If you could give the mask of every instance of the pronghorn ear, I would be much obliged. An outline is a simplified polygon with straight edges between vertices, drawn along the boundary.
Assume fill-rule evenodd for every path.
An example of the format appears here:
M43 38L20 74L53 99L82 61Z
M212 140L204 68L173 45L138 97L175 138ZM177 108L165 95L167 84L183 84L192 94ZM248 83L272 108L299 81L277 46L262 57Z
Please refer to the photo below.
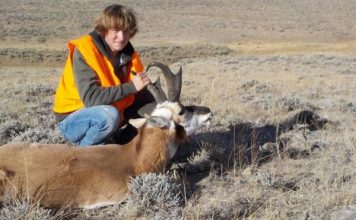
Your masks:
M134 127L138 129L139 128L140 128L145 124L146 120L146 118L139 118L135 119L130 119L129 122L130 124L134 126Z
M152 116L145 115L145 116L147 120L148 124L154 127L165 128L169 128L170 126L170 121L168 119L160 117Z

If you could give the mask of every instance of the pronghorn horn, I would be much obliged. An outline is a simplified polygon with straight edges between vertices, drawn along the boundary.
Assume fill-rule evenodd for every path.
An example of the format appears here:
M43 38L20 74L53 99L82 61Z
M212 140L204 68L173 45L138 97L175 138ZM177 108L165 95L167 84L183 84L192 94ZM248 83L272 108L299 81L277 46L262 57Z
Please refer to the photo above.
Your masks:
M174 102L175 102L179 101L181 92L182 84L182 68L179 69L178 73L174 74L173 74L168 66L164 64L157 62L153 62L148 65L146 71L147 72L149 68L155 66L161 69L167 83L168 96L168 100Z
M162 103L167 100L167 98L161 86L160 80L159 76L158 78L154 83L150 83L147 87L148 91L152 94L157 103ZM148 68L147 69L148 71Z

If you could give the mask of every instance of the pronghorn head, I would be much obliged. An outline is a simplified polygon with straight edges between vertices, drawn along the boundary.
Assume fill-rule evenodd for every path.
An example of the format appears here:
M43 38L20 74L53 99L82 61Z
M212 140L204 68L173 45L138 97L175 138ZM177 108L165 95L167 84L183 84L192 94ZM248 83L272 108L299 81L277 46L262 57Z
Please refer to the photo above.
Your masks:
M206 127L210 125L213 114L209 108L204 106L184 106L180 101L180 97L182 85L182 69L181 67L177 74L173 74L167 65L162 64L157 62L153 62L147 66L146 72L153 66L160 68L165 78L167 84L167 88L168 98L161 87L159 77L156 82L148 85L148 89L152 94L156 100L157 104L151 115L161 117L159 116L163 116L167 118L171 118L178 124L184 127L185 131L188 136L200 129Z

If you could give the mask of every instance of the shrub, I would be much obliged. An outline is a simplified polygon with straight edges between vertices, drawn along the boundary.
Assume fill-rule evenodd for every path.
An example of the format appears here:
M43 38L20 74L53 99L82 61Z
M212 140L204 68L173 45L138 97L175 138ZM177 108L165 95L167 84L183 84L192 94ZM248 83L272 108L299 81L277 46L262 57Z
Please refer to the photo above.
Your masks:
M132 178L128 186L131 194L123 210L126 216L135 217L143 216L158 219L177 219L182 218L183 202L181 191L181 185L168 176L161 174L147 173L149 174L144 174L135 178Z
M45 209L40 207L39 204L33 204L28 202L24 200L12 199L10 199L4 203L2 208L0 210L0 220L20 219L33 220L44 220L42 219L52 220L57 219L56 216L51 215L51 210Z

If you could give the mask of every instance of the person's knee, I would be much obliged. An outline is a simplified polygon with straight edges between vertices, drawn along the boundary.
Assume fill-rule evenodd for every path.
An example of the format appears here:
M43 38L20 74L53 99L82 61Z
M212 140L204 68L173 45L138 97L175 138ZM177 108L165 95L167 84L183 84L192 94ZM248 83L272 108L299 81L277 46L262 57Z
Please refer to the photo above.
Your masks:
M110 131L115 131L118 129L120 122L121 118L120 117L120 113L115 107L108 105L104 105L100 107L100 113L101 111L100 117L101 125L102 125L104 129L106 129Z

